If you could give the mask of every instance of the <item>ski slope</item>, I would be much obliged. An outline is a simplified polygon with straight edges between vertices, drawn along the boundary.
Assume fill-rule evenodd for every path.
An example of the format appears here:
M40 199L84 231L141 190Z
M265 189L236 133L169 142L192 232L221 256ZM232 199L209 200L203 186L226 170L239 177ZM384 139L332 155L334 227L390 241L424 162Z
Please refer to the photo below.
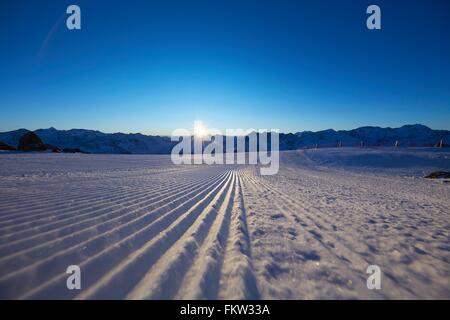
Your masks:
M272 176L261 176L257 167L242 165L172 165L169 156L147 155L82 155L2 153L0 159L0 299L351 299L450 299L450 184L421 177L433 170L450 170L450 153L429 149L358 149L344 148L282 152L279 174ZM369 290L366 286L366 267L377 264L382 270L382 290ZM82 290L66 289L66 268L70 265L81 266Z

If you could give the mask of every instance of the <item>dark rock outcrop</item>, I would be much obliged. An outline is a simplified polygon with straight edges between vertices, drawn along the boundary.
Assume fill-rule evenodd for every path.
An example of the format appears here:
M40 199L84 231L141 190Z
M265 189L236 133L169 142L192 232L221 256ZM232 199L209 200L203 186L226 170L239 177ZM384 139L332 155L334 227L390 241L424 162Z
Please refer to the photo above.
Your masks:
M32 132L27 132L21 138L20 137L18 150L23 151L50 151L54 153L62 153L61 149L53 145L49 144L45 144L36 133Z
M434 147L441 148L447 148L450 146L442 140L441 141L433 145Z
M432 179L450 179L450 172L440 171L435 171L437 172L432 172L432 173L426 176L425 177L425 178Z
M16 150L16 148L5 143L0 141L0 150L7 151L11 151Z
M78 148L67 148L61 149L55 145L49 144L45 144L38 135L34 132L30 132L25 133L21 138L20 137L18 150L23 151L50 151L54 153L88 153Z
M47 150L47 147L39 137L38 135L31 131L26 133L21 137L19 141L18 150L23 151L43 151Z
M54 153L60 153L62 152L61 149L53 145L49 144L45 144L46 150L49 150L53 152Z
M78 148L64 148L62 151L62 152L67 153L85 153L85 154L88 152L85 152L82 150Z

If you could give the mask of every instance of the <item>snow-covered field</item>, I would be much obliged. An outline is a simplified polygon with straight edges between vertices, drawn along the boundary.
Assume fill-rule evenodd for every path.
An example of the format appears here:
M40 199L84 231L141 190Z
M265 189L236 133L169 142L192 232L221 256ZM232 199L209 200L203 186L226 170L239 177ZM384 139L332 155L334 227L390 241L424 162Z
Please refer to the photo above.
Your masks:
M94 299L98 298L163 299L203 298L212 299L371 299L450 298L450 184L443 181L423 179L424 175L438 169L450 171L450 153L437 150L415 149L361 149L342 148L281 152L280 172L273 176L260 176L258 168L251 166L172 165L169 156L119 155L81 155L0 153L0 298L31 298ZM382 270L381 290L369 290L366 286L366 267L377 264ZM82 289L69 291L66 287L68 265L80 265Z

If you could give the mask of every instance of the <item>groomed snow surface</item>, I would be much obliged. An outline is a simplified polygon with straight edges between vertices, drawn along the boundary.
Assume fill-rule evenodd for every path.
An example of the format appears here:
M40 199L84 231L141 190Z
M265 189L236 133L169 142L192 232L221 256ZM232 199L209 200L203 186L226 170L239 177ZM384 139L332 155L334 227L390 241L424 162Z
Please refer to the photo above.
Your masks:
M424 175L436 170L450 170L450 152L429 149L363 149L341 148L282 152L279 174L272 176L260 176L258 167L243 165L172 165L169 156L141 155L81 155L1 153L0 161L0 298L119 299L385 299L450 298L450 184L443 181L424 179ZM377 264L382 270L381 290L368 290L366 267ZM81 290L68 290L66 269L70 264L81 267Z

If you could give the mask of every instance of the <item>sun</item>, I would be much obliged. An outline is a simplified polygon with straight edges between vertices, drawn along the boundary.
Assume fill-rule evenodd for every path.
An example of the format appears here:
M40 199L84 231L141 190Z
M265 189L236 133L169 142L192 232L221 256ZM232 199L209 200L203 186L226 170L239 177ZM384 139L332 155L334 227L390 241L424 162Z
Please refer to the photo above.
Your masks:
M202 121L195 121L194 124L194 135L201 138L207 135L208 131L205 125L204 125Z

